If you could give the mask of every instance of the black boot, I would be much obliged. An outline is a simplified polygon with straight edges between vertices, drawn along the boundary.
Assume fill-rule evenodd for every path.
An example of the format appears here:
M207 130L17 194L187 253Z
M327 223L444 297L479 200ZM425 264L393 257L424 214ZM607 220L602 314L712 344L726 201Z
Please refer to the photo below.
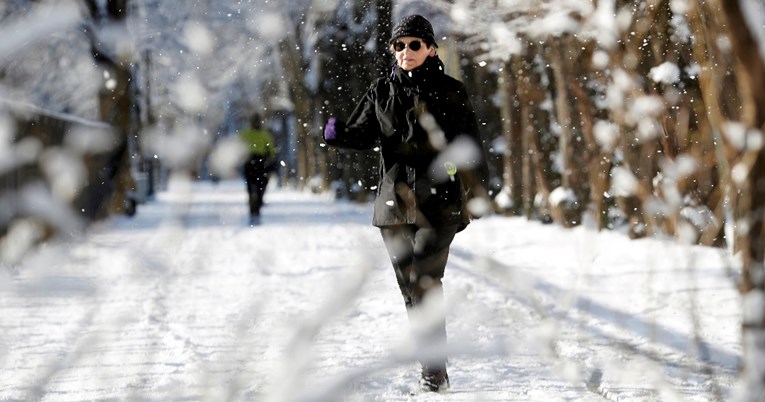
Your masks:
M422 392L441 392L447 390L450 385L447 372L445 368L437 369L423 368L421 373L420 386Z

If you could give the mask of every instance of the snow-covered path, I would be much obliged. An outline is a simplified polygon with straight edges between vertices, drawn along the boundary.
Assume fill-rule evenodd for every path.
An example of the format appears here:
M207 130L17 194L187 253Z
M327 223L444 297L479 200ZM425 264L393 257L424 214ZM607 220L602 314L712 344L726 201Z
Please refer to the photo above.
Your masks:
M65 244L49 244L18 268L0 270L0 400L88 401L92 400L211 401L238 400L261 401L710 401L731 399L741 352L739 300L729 275L724 251L698 247L682 247L652 240L631 241L613 232L595 233L581 228L567 230L518 218L489 217L475 222L455 240L445 280L452 389L446 394L409 395L418 375L405 310L377 230L370 225L371 205L333 201L323 196L273 189L267 195L262 226L246 227L244 185L237 181L172 184L152 202L141 206L136 217L113 219L93 227L83 239Z

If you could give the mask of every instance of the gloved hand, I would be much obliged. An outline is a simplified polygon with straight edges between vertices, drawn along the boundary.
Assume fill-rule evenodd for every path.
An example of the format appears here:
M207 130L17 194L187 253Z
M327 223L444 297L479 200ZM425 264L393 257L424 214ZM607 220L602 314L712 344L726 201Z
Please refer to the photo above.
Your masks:
M325 126L323 136L325 141L332 141L337 138L337 134L342 128L343 123L339 120L334 117L330 117Z

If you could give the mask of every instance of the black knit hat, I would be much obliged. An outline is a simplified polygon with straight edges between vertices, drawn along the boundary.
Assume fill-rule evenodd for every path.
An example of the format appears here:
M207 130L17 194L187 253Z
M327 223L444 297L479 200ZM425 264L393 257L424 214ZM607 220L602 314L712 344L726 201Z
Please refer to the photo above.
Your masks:
M404 18L393 28L390 43L393 44L398 38L408 36L422 38L427 44L438 47L435 40L434 32L431 24L427 19L420 15L411 15Z

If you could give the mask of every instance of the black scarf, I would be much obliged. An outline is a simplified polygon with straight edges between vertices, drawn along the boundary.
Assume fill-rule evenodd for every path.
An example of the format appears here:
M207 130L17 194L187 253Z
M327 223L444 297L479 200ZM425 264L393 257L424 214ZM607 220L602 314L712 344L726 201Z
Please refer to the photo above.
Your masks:
M424 90L427 86L435 84L444 74L444 64L437 55L432 57L427 57L422 65L410 71L406 71L394 64L391 76L392 80L406 89L413 88L420 90Z

